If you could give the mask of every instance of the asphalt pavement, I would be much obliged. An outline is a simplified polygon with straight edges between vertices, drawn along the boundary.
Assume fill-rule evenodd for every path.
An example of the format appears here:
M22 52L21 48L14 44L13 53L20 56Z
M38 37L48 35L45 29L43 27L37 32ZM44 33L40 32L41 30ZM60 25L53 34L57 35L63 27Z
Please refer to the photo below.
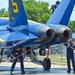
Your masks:
M23 75L57 75L55 74L62 75L68 75L66 71L67 71L67 67L65 66L58 65L56 64L52 64L51 69L48 71L43 70L43 69L42 65L38 65L30 62L24 62L24 65L25 69L24 69L26 72L27 73ZM0 75L11 75L10 73L10 69L12 64L12 62L2 62L0 65ZM16 65L12 75L17 75L21 75L20 65L19 61ZM73 70L70 75L74 75L75 75L75 74L73 74Z

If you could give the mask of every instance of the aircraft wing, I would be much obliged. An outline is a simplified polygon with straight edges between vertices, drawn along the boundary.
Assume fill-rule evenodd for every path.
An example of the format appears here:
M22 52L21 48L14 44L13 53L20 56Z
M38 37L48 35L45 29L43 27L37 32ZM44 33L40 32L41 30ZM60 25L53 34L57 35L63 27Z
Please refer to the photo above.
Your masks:
M38 38L36 36L30 33L29 34L29 35L24 34L18 31L10 33L0 36L0 39L4 40L6 42L14 41L25 40Z

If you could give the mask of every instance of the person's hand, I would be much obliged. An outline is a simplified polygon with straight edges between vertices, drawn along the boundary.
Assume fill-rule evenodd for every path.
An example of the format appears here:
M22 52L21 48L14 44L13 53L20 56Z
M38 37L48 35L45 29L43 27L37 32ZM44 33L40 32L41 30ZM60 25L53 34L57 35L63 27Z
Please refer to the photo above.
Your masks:
M75 50L75 48L74 48L71 46L69 47L73 50Z
M24 53L26 54L27 52L25 49Z
M13 57L13 59L16 59L16 57Z

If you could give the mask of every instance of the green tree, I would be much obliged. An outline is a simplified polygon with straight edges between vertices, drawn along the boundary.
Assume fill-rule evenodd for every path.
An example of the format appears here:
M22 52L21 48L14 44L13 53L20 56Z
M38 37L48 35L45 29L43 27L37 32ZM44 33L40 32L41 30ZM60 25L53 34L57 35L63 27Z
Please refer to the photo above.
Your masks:
M8 11L5 11L5 8L2 8L0 11L0 17L8 17Z
M23 2L27 15L28 19L39 22L44 23L46 23L50 16L51 15L50 10L48 7L50 5L46 2L41 1L43 2L39 1L33 0L23 0Z
M3 17L8 17L8 11L6 11L0 16Z
M72 31L73 32L75 32L75 21L69 21L68 26Z
M39 0L40 1L32 0L23 0L23 3L26 11L27 17L28 19L42 23L46 23L49 18L51 14L49 7L48 9L49 5L47 2L43 2L42 0L42 2ZM8 11L5 11L1 10L1 12L0 13L1 13L0 17L8 17Z

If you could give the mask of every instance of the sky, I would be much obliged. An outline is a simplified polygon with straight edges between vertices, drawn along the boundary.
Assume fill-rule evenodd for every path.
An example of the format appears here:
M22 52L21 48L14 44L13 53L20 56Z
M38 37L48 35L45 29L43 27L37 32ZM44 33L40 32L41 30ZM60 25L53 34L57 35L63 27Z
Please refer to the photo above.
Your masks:
M0 9L3 8L9 9L8 8L8 0L0 0ZM57 0L36 0L39 1L49 2L49 5L54 4L55 4L55 3ZM75 20L75 7L74 7L70 20ZM59 0L60 1L62 0Z

